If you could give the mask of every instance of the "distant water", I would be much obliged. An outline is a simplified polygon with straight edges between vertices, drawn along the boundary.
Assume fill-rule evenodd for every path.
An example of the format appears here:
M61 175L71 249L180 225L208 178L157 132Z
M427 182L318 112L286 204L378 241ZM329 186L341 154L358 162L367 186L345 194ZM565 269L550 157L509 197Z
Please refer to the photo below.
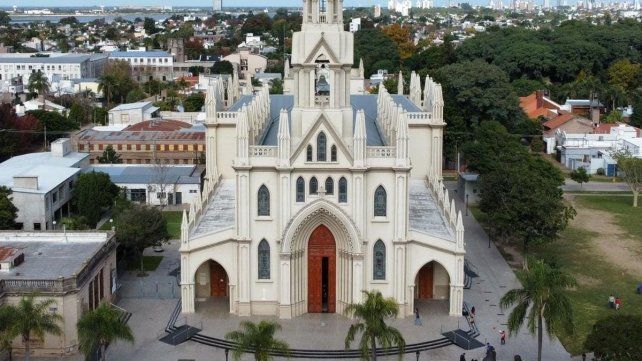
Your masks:
M174 15L187 15L187 13L182 14L180 13L124 13L126 14L84 15L27 15L23 16L17 15L11 15L11 23L18 24L22 24L34 22L44 22L49 21L53 23L57 23L63 18L72 16L76 18L79 22L84 23L90 22L97 19L104 19L107 23L111 23L117 17L121 17L126 20L133 21L138 17L142 19L149 17L157 21L162 21ZM208 16L208 13L192 14L188 15L204 18Z

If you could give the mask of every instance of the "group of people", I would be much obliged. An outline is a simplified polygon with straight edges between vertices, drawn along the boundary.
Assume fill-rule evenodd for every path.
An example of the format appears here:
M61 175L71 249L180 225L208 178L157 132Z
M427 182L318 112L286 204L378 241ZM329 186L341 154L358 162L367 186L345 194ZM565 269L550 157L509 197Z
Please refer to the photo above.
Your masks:
M608 299L609 307L613 309L618 310L620 309L622 305L622 301L620 297L614 297L613 294L611 294Z

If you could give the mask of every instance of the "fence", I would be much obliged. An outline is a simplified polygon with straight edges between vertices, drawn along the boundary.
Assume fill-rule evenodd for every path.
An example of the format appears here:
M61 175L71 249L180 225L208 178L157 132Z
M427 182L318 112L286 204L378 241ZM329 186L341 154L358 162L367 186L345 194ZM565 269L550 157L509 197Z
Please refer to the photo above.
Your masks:
M161 279L149 279L121 280L120 295L121 298L154 299L177 299L180 295L180 289L177 282L174 278L165 277Z

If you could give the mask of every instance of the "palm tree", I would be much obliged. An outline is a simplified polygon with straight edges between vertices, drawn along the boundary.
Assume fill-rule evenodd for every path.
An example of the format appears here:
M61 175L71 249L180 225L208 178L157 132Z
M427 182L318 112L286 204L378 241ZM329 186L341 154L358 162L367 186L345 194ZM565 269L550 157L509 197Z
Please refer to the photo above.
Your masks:
M362 303L348 305L345 310L345 314L349 317L354 317L358 319L357 323L352 324L345 339L345 347L347 350L358 332L362 333L361 339L359 343L359 347L361 351L362 359L367 360L370 352L372 361L376 360L376 348L377 342L386 349L394 344L400 349L399 356L401 359L405 345L405 341L400 331L393 327L386 325L385 318L393 318L397 316L399 311L397 304L394 298L384 298L380 291L363 291L366 300Z
M107 106L109 109L111 102L111 98L113 97L118 86L118 80L115 75L109 74L105 74L99 78L98 91L103 93L107 100Z
M49 81L47 77L41 70L36 70L38 71L32 73L29 78L28 90L32 93L36 93L40 96L42 96L43 106L43 110L45 110L45 101L44 97L50 90L50 86Z
M281 340L274 338L274 333L282 328L278 323L267 321L262 321L257 324L249 321L244 321L240 323L242 331L233 331L226 334L225 338L236 343L232 351L233 358L238 361L245 352L253 352L255 361L268 361L272 359L270 352L276 352L289 355L290 351L288 344Z
M576 286L577 282L571 275L549 266L541 260L529 262L529 269L516 271L517 277L523 288L510 290L500 299L500 306L502 310L515 305L509 316L508 327L510 335L517 333L528 317L527 325L530 333L534 335L537 328L538 344L538 361L542 360L541 352L542 348L543 329L545 325L548 336L552 336L552 330L561 329L569 333L573 333L573 312L571 303L565 292L568 288Z
M9 354L9 361L13 360L12 359L12 338L10 338L8 333L9 325L12 324L14 315L9 307L5 306L0 306L0 350L6 350Z
M54 300L48 299L38 303L34 301L34 296L30 295L21 299L17 305L7 305L8 311L13 314L11 322L7 328L7 335L10 340L18 336L22 336L22 340L25 346L25 361L30 360L30 341L35 337L37 339L44 339L45 334L60 335L63 329L57 324L63 320L60 314L50 312L49 307L55 304Z
M106 359L105 355L106 347L111 343L117 340L122 340L134 343L134 336L129 326L122 321L121 317L122 313L117 310L106 303L102 303L99 307L84 314L77 324L79 343L80 350L88 357L99 348L102 361Z

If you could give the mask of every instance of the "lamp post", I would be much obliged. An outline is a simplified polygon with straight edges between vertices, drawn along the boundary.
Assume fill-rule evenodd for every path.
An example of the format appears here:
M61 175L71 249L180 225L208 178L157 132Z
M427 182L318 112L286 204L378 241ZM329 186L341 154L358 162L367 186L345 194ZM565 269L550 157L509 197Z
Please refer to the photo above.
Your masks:
M56 230L57 221L55 220L54 219L52 223L53 225L53 230Z
M228 359L229 349L225 348L227 349L224 349L225 355L225 360L228 361Z
M419 361L420 353L420 351L416 351L416 360Z
M468 216L468 210L469 198L469 194L466 194L466 200L465 211L465 215Z
M110 225L110 227L112 231L114 231L114 227L113 222L114 222L113 218L111 218L109 219Z

